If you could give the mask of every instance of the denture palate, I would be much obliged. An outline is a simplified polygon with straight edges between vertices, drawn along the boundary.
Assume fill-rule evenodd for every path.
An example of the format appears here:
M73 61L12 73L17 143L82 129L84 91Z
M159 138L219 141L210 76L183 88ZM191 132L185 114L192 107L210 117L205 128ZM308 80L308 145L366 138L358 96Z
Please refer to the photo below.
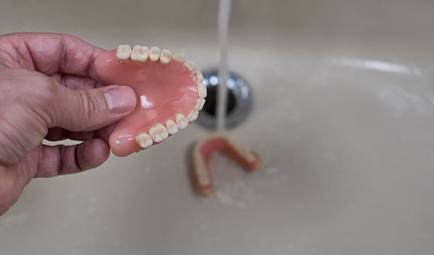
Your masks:
M193 164L191 177L192 177L193 188L197 194L206 197L211 195L213 191L213 185L211 171L209 164L212 157L215 153L220 153L229 158L247 171L251 172L255 171L261 162L259 157L255 152L247 150L235 144L231 139L224 135L220 134L214 134L197 142L194 147L193 152Z
M182 54L172 54L171 50L136 45L132 48L128 45L121 45L116 49L107 51L98 56L95 61L95 69L98 76L104 83L130 86L136 93L138 98L136 107L132 113L118 122L109 139L111 149L114 154L120 156L125 156L163 141L170 136L175 134L180 130L188 126L189 122L196 121L198 113L204 106L206 94L206 88L202 83L203 77L200 72L191 62L187 62Z

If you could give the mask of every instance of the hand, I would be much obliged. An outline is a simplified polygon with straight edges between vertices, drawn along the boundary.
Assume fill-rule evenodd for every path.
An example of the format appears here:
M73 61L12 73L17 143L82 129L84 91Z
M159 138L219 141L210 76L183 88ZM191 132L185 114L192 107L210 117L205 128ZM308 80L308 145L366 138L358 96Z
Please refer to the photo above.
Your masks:
M94 47L72 36L57 34L24 33L0 36L0 215L4 213L17 199L31 179L37 177L49 177L78 172L98 166L108 158L110 149L107 143L112 124L132 111L136 104L136 98L132 88L121 86L101 86L93 69L94 60L103 50ZM62 140L67 138L84 141L80 144L72 146L50 146L41 144L44 138L48 140Z

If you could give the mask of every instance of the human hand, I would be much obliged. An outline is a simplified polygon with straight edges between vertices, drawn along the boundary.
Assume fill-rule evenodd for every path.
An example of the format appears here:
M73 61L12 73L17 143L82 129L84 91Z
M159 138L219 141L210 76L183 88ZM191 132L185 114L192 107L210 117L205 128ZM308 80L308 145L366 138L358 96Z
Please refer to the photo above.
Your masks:
M31 179L37 177L49 177L78 172L98 166L108 158L110 149L107 143L114 122L125 116L133 110L136 104L136 97L132 89L128 87L115 85L105 86L99 83L93 68L94 60L103 50L94 47L72 36L57 34L24 33L0 36L0 215L4 213L17 199ZM54 141L68 138L83 141L80 145L66 146L62 145L50 146L42 144L43 138Z

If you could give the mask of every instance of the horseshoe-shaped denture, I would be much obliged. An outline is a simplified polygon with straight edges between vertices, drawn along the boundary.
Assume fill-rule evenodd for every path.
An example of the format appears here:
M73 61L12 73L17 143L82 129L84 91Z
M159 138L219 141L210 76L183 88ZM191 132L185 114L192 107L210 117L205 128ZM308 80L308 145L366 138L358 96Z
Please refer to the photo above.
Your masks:
M133 112L118 122L109 139L110 146L113 153L118 156L125 156L160 142L184 128L191 122L196 120L199 112L205 103L206 89L202 83L203 76L191 62L186 62L182 54L173 54L167 49L161 50L157 47L136 46L132 48L128 45L121 45L117 48L103 53L95 59L95 69L98 76L104 83L130 86L135 91L138 98L137 105Z
M215 134L201 140L195 144L193 151L193 165L191 177L192 177L193 188L197 194L205 197L210 196L213 191L213 185L210 166L209 168L209 163L214 153L218 152L226 156L249 172L255 171L261 162L260 158L255 152L247 150L238 146L231 140L227 137L221 134Z

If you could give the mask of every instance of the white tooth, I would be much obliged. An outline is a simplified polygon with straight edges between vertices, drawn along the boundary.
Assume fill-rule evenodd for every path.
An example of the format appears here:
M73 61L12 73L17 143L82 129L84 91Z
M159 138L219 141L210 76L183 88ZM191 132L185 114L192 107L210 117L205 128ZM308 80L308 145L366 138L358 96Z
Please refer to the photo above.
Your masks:
M187 117L190 122L191 122L195 121L198 117L199 112L195 109L187 116L189 117Z
M173 135L177 133L178 131L178 127L174 121L172 120L167 120L165 125L166 125L167 130L169 134Z
M180 53L176 53L173 55L173 59L174 59L182 63L186 62L185 61L185 57L184 54Z
M184 129L188 125L188 121L183 114L177 114L175 118L176 123L177 125L180 129Z
M116 52L116 56L118 59L125 60L129 59L131 52L132 51L131 46L127 45L119 45Z
M131 60L137 61L140 62L144 62L148 59L149 55L149 48L145 46L141 46L137 45L132 49L131 57L130 55Z
M153 143L153 141L151 137L145 132L141 133L136 137L136 141L139 145L140 147L144 149L152 145Z
M208 172L203 168L200 168L196 170L196 174L198 178L200 185L209 185L210 183L210 177Z
M205 98L207 97L207 90L205 86L201 83L199 84L198 85L198 93L200 97Z
M256 157L251 153L249 152L245 154L244 155L247 160L247 161L252 162L256 161Z
M195 78L198 82L202 82L204 78L202 74L199 70L196 70L194 74Z
M160 49L157 47L151 47L149 53L149 59L153 62L155 62L159 60L160 56Z
M163 140L167 139L169 136L168 130L162 125L162 128L160 130L160 135Z
M163 49L161 52L160 58L160 62L163 64L166 64L170 62L172 58L172 55L171 51L167 49Z
M196 69L195 65L193 65L195 64L189 61L188 61L183 64L191 71L195 71Z
M155 125L150 129L149 133L150 135L154 141L155 142L160 142L164 140L168 137L168 132L166 128L161 124L160 123Z
M196 104L195 109L198 111L202 110L205 103L205 99L202 98L198 99L198 100Z

